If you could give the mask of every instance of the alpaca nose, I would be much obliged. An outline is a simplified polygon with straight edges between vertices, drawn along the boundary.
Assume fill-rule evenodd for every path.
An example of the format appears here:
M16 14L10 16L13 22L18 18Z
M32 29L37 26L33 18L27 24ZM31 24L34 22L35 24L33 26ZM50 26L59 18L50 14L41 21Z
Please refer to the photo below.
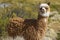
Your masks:
M40 10L43 14L45 12L44 8L41 8Z
M44 9L41 10L44 11Z

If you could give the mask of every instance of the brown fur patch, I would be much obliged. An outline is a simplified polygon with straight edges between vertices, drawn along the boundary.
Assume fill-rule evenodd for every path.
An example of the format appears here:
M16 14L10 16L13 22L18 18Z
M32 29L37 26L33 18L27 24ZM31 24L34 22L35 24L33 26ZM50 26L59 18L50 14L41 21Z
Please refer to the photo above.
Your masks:
M7 27L8 28L8 32L9 36L15 37L18 36L22 36L27 40L39 40L44 36L46 24L43 20L44 20L44 18L42 19L36 20L38 19L25 19L25 20L21 18L11 18L9 21L9 23Z

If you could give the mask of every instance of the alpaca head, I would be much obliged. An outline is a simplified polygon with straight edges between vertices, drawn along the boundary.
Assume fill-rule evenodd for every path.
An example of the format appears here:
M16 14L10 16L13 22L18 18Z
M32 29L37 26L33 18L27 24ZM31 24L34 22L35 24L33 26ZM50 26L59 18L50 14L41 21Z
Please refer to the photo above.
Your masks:
M43 16L44 17L49 17L50 12L50 8L49 4L51 3L43 3L39 5L39 15Z

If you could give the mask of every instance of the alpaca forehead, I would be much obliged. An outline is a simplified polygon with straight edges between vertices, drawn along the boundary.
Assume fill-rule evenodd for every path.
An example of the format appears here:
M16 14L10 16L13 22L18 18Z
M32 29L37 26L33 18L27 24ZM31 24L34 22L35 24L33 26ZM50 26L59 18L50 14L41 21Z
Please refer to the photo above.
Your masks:
M44 3L39 6L41 7L49 7L49 5Z

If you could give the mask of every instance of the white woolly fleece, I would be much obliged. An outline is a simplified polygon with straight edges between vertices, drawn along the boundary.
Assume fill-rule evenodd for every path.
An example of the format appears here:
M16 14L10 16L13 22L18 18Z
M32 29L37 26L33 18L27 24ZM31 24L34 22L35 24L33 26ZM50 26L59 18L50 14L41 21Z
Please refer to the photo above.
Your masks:
M44 3L39 6L41 7L49 7L49 5L45 3Z
M44 17L49 17L50 12L46 12L48 13L41 13L40 15Z

